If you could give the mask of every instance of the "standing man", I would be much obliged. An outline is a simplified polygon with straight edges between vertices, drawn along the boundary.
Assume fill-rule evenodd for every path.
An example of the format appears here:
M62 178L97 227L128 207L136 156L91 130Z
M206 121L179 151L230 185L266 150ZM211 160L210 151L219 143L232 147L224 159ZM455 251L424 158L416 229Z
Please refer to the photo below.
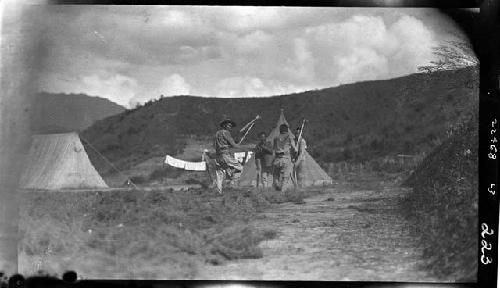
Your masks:
M272 143L267 141L267 134L264 132L259 132L259 138L260 142L256 145L254 153L255 153L255 161L257 174L256 185L258 188L260 183L264 188L271 187L269 181L272 176L272 167L274 158L273 155L273 147Z
M229 150L231 148L240 148L240 145L235 142L231 135L230 131L236 126L235 122L228 118L218 123L221 128L216 132L215 137L214 144L216 152L215 166L216 174L215 185L218 193L222 194L222 188L225 177L231 180L231 184L235 184L241 174L243 167L232 155Z
M273 145L273 149L275 153L275 158L273 162L273 185L276 190L281 191L288 189L288 184L292 175L293 170L293 166L291 157L291 153L298 150L292 137L289 132L288 125L282 123L279 127L280 134L274 139Z
M301 127L297 127L295 130L295 140L297 144L297 151L294 155L293 161L294 163L294 169L293 173L295 182L298 187L303 187L304 173L303 167L304 167L305 154L306 150L307 147L306 142L302 135L300 135L301 132ZM300 139L298 139L299 137L300 136Z

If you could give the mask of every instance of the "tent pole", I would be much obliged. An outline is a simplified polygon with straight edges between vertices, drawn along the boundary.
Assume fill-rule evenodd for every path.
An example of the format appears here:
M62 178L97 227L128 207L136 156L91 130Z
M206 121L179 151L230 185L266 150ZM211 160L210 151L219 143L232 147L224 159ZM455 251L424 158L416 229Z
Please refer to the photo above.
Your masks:
M162 175L161 182L163 186L164 183L164 173L160 174ZM166 174L165 164L163 161L162 166L162 171L163 169Z

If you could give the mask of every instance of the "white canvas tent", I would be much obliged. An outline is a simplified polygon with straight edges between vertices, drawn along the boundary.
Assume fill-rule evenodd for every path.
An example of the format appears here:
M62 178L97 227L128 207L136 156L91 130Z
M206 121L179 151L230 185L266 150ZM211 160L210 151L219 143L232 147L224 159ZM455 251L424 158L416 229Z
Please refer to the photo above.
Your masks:
M319 165L306 150L303 166L304 164L304 178L302 184L304 187L313 186L318 186L332 184L332 179ZM240 186L256 186L256 179L257 173L256 169L255 160L253 156L247 161L244 167L242 173L239 183ZM284 116L283 110L281 110L280 116L275 127L271 131L267 137L267 141L273 142L273 139L279 135L279 126L282 124L288 124ZM289 133L292 134L292 133L289 128Z
M20 180L20 188L27 189L43 189L47 190L68 189L76 189L109 188L91 163L78 135L74 133L35 135L32 140L31 148L27 156L23 173Z

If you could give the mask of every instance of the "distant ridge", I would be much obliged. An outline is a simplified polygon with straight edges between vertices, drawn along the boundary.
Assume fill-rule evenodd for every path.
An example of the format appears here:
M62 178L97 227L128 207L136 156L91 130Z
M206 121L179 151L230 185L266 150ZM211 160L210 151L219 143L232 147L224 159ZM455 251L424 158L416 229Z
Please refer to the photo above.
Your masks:
M36 95L33 103L32 124L32 130L34 134L62 133L82 130L92 125L95 121L103 119L109 116L124 112L125 108L107 99L94 96L89 96L85 94L63 94L65 93L55 94L43 92Z
M447 131L471 104L478 100L478 77L473 68L436 72L429 74L420 73L387 80L367 81L330 88L286 95L261 98L213 98L189 96L167 97L147 103L140 107L98 121L81 134L117 166L127 168L156 156L181 154L189 138L201 139L211 146L211 137L216 130L218 121L225 115L231 116L240 126L254 118L258 113L261 117L247 137L247 143L255 142L257 132L271 130L276 122L276 116L282 107L292 128L299 124L304 117L308 120L304 136L307 140L310 153L319 163L343 161L363 161L388 155L405 154L417 154L430 151L440 143ZM107 170L105 163L93 163L98 169ZM92 161L99 161L98 157L89 152Z

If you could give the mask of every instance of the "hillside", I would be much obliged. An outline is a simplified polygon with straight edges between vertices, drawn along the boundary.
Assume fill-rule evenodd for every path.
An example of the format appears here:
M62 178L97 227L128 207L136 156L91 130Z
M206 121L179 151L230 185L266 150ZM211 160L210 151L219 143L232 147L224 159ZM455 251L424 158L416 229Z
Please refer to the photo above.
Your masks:
M112 115L124 112L125 108L106 99L98 97L94 97L83 94L54 94L42 92L36 95L33 107L32 120L32 131L37 134L56 133L74 131L79 131L89 127L96 121Z
M413 188L413 192L404 202L405 211L415 227L414 234L420 238L421 244L425 248L424 256L431 260L429 267L438 276L452 277L464 281L475 281L477 269L477 250L478 184L478 120L479 114L476 104L469 109L470 113L456 127L448 138L430 154L424 160L415 172L405 181L405 185Z
M443 71L430 74L414 74L396 79L363 82L301 93L263 98L234 98L228 99L181 96L164 98L97 122L82 133L83 137L120 168L126 168L156 156L182 153L187 139L194 138L202 140L210 147L211 137L216 130L218 121L225 115L231 116L240 126L253 118L258 114L262 116L248 136L248 143L255 142L258 131L269 131L277 119L280 107L285 109L285 115L292 126L299 125L304 116L308 121L304 134L312 155L321 163L341 161L364 161L378 157L403 153L410 154L429 152L440 143L449 128L460 118L463 111L478 99L478 79L472 68L453 71ZM89 150L93 162L101 173L109 172L109 166Z

